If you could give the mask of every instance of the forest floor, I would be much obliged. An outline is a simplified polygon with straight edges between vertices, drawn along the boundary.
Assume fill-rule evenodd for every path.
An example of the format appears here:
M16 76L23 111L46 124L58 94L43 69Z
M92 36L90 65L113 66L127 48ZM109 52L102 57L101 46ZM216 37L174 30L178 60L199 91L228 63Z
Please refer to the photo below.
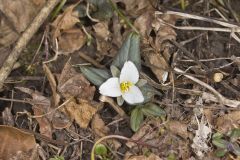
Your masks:
M155 160L202 159L206 160L221 159L240 159L240 92L240 0L191 0L48 0L23 0L13 1L1 0L0 5L0 111L0 159L63 160L92 160L96 159L105 160ZM39 23L33 18L43 14L42 7L49 10L41 19L43 23ZM112 79L116 79L116 84L110 83ZM35 28L36 33L30 27Z

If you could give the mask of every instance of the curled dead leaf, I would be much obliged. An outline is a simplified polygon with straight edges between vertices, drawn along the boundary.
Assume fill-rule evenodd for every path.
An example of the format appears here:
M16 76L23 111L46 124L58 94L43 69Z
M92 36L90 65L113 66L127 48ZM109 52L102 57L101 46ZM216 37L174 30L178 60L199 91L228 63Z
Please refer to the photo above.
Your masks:
M73 11L74 9L78 4L79 3L72 5L66 8L63 14L58 15L58 16L54 21L52 24L53 29L52 31L52 35L54 39L60 36L61 35L61 31L64 30L62 31L70 29L74 27L76 23L80 22L80 20L76 16Z
M36 119L39 125L40 131L40 133L50 138L52 138L52 126L51 124L52 114L47 114L45 113L51 112L52 108L51 109L50 104L51 104L49 98L46 97L41 95L41 93L27 88L21 87L17 87L19 90L32 96L34 102L36 103L32 108L35 116L39 116Z
M141 34L143 38L147 38L149 35L151 31L152 26L152 22L154 18L154 12L150 11L148 11L144 13L135 20L134 25L138 30L140 34Z
M100 22L96 24L93 26L93 28L96 34L96 36L106 41L110 38L109 37L110 34L107 22Z

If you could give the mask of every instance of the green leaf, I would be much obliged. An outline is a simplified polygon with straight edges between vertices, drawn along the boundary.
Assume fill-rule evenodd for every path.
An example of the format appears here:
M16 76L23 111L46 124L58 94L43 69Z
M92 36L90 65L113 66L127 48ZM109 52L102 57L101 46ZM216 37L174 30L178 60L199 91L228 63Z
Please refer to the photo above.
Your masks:
M228 141L221 139L213 139L212 142L214 145L220 148L226 149L229 143Z
M94 68L95 67L86 67L81 66L80 69L81 71L88 80L94 84L94 85L99 86L104 82L112 76L109 74L107 70Z
M120 71L116 66L112 65L110 67L111 72L113 77L120 77Z
M164 110L157 105L153 103L149 103L145 105L141 108L141 109L144 115L149 116L155 116L157 117L166 116L166 114Z
M101 144L97 144L95 148L95 154L98 155L103 155L101 156L107 155L108 150L107 149L105 145Z
M231 138L231 142L233 142L237 140L240 136L240 129L239 128L235 128L231 130L227 135L228 136Z
M139 71L141 70L141 65L140 48L140 37L139 35L135 33L131 33L124 42L117 55L111 64L121 69L126 61L131 61L135 64Z
M226 155L225 154L229 151L226 149L219 149L215 151L215 155L218 157L222 157Z
M141 107L136 107L133 111L132 109L130 121L131 129L135 132L139 129L142 122L143 122L143 117L144 119L143 114L140 108Z
M143 85L145 86L141 86L139 87L144 97L144 102L148 102L156 95L163 95L161 93L154 88L148 84Z
M212 137L213 140L220 139L223 137L223 134L218 132L216 133L214 133Z

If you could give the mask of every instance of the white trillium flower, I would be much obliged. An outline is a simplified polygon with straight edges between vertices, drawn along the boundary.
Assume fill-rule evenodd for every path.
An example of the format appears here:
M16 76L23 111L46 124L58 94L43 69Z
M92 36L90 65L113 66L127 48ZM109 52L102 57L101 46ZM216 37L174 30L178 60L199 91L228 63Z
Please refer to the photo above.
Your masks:
M142 103L145 100L141 91L136 85L136 84L139 80L139 73L136 67L133 62L129 61L126 62L125 62L120 74L120 77L114 77L110 78L101 85L99 89L100 93L105 96L113 97L117 97L122 96L124 100L130 104Z

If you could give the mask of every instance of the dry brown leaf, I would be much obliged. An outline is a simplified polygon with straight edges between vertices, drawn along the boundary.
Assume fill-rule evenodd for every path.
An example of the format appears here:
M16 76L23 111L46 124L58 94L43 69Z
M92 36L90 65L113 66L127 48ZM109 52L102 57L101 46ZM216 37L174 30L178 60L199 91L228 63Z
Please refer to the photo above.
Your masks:
M133 140L138 141L140 140L141 142L148 143L150 140L150 143L154 143L153 146L158 146L160 142L160 140L161 139L157 138L159 134L158 130L155 129L159 127L158 125L161 124L158 120L151 120L153 121L145 122L147 123L143 125L131 138ZM130 141L125 144L130 148L135 147L133 146L137 146L137 144L133 142L131 142Z
M83 128L87 128L90 121L95 113L97 112L99 104L92 104L89 102L85 100L80 100L78 104L76 102L72 101L65 105L65 112L69 115L72 120L75 120L78 125Z
M150 42L153 47L155 49L151 51L144 54L143 54L145 61L149 63L151 69L156 76L160 82L165 82L168 76L168 72L166 70L169 66L169 60L171 56L169 50L170 50L172 45L167 41L165 40L174 40L176 39L176 35L175 30L171 27L167 25L162 23L160 19L162 19L168 23L174 24L177 18L173 16L165 15L161 16L161 18L157 17L155 17L153 12L150 11L145 13L136 19L135 24L136 27L139 28L140 32L143 36L143 43L148 46ZM155 31L156 37L152 37L149 35L151 31Z
M156 76L160 82L165 82L167 77L166 77L168 74L169 73L165 71L167 70L163 70L166 69L167 69L169 65L168 66L168 62L165 59L161 54L154 53L152 52L148 52L150 53L146 54L145 59L146 60L152 65L154 66L150 66L151 69ZM169 55L168 58L170 58ZM158 67L160 68L155 68ZM163 69L159 69L162 68L163 68Z
M21 0L13 1L5 0L1 0L0 3L0 13L1 11L0 18L0 58L1 56L0 63L0 68L10 52L10 50L8 47L16 41L21 33L22 32L27 28L32 21L32 20L37 14L40 9L41 9L45 2L45 0Z
M94 133L95 137L96 140L107 135L108 135L108 134L110 130L110 128L106 126L104 122L101 118L99 114L95 114L93 118L91 123L91 127ZM111 147L115 149L113 150L116 150L120 148L121 147L121 143L118 141L114 139L110 139L106 140L106 143L111 145L109 146L113 146Z
M58 50L59 54L68 54L80 49L85 43L87 39L86 35L85 34L80 28L76 27L76 24L81 21L79 19L74 12L74 8L80 3L76 3L76 4L69 6L64 12L64 13L59 15L52 24L52 32L51 30L52 37L52 41L54 45L56 45L55 40L56 38L58 41Z
M161 158L156 155L152 153L148 156L143 155L137 156L131 156L123 159L126 160L163 160Z
M0 137L1 141L0 146L0 159L7 160L12 159L10 158L15 157L16 154L25 154L30 152L35 148L37 144L36 144L34 135L31 134L23 131L19 129L12 127L0 125ZM30 157L31 156L27 157L30 158Z
M58 90L65 98L74 97L82 99L92 100L95 92L95 88L94 86L90 86L90 84L85 77L81 74L76 72L72 66L71 67L70 60L65 64L59 79Z
M187 125L182 122L178 121L172 121L174 120L170 121L167 123L168 127L168 128L173 134L178 135L185 139L189 138L190 135L188 134L190 134L187 130Z
M10 107L5 107L4 111L2 111L2 120L4 125L13 126L14 126L14 118L12 112L11 114L11 110Z
M107 135L110 130L106 125L105 127L105 124L103 120L101 118L99 114L98 114L94 115L94 116L91 123L91 127L95 135L95 136L99 137L103 137Z
M144 0L121 0L120 2L124 3L126 7L126 11L129 12L127 13L133 16L138 16L147 11L155 9L152 6L151 2L152 4L152 2ZM118 2L120 0L114 0Z
M58 42L59 50L62 54L66 54L71 53L80 49L86 42L87 38L85 34L81 29L77 28L70 28L72 29L64 30L58 38Z
M240 111L233 111L233 112L226 114L216 119L216 127L218 131L224 134L231 130L231 129L235 128L239 128L240 126Z
M67 117L69 116L61 112L55 112L55 114L53 116L52 121L52 125L54 129L64 129L70 127L72 125L72 121L71 121L70 117ZM61 108L60 110L62 110Z
M70 6L66 8L66 9L63 14L58 15L58 16L54 21L52 24L53 28L54 28L53 31L53 37L54 39L60 36L61 34L61 30L66 30L70 29L74 27L76 23L80 22L80 21L73 13L73 9L79 4L77 3L75 4Z
M45 0L37 0L39 1L33 0L21 0L13 1L5 0L1 0L0 10L11 24L18 33L20 33L26 29L32 21L34 17L38 14L39 10L41 9L45 2Z
M102 39L106 41L109 39L110 31L109 33L108 23L106 22L100 22L96 24L93 26L93 28L96 33L96 35L97 37Z
M111 43L108 42L103 40L97 39L96 38L97 45L97 49L101 54L102 55L109 55L108 51L110 50L112 46L111 47Z
M32 106L33 111L35 116L45 115L37 118L36 117L37 122L38 122L40 130L40 133L50 138L52 138L52 127L51 122L52 118L52 114L43 115L51 111L53 109L50 107L50 103L51 104L49 99L43 96L42 96L40 92L34 91L30 89L22 87L15 87L18 89L23 92L28 94L32 96L34 102L37 103L42 103L40 104L36 104Z
M134 21L134 25L138 30L140 34L141 34L144 39L147 39L151 31L152 25L151 27L152 23L152 22L154 18L154 12L152 11L148 11L144 13L140 16Z
M17 41L17 39L19 35L19 34L8 25L6 18L0 15L0 31L1 29L0 35L1 39L0 37L0 47L6 47L15 42L16 39ZM1 55L5 52L0 52L1 56L3 56Z

